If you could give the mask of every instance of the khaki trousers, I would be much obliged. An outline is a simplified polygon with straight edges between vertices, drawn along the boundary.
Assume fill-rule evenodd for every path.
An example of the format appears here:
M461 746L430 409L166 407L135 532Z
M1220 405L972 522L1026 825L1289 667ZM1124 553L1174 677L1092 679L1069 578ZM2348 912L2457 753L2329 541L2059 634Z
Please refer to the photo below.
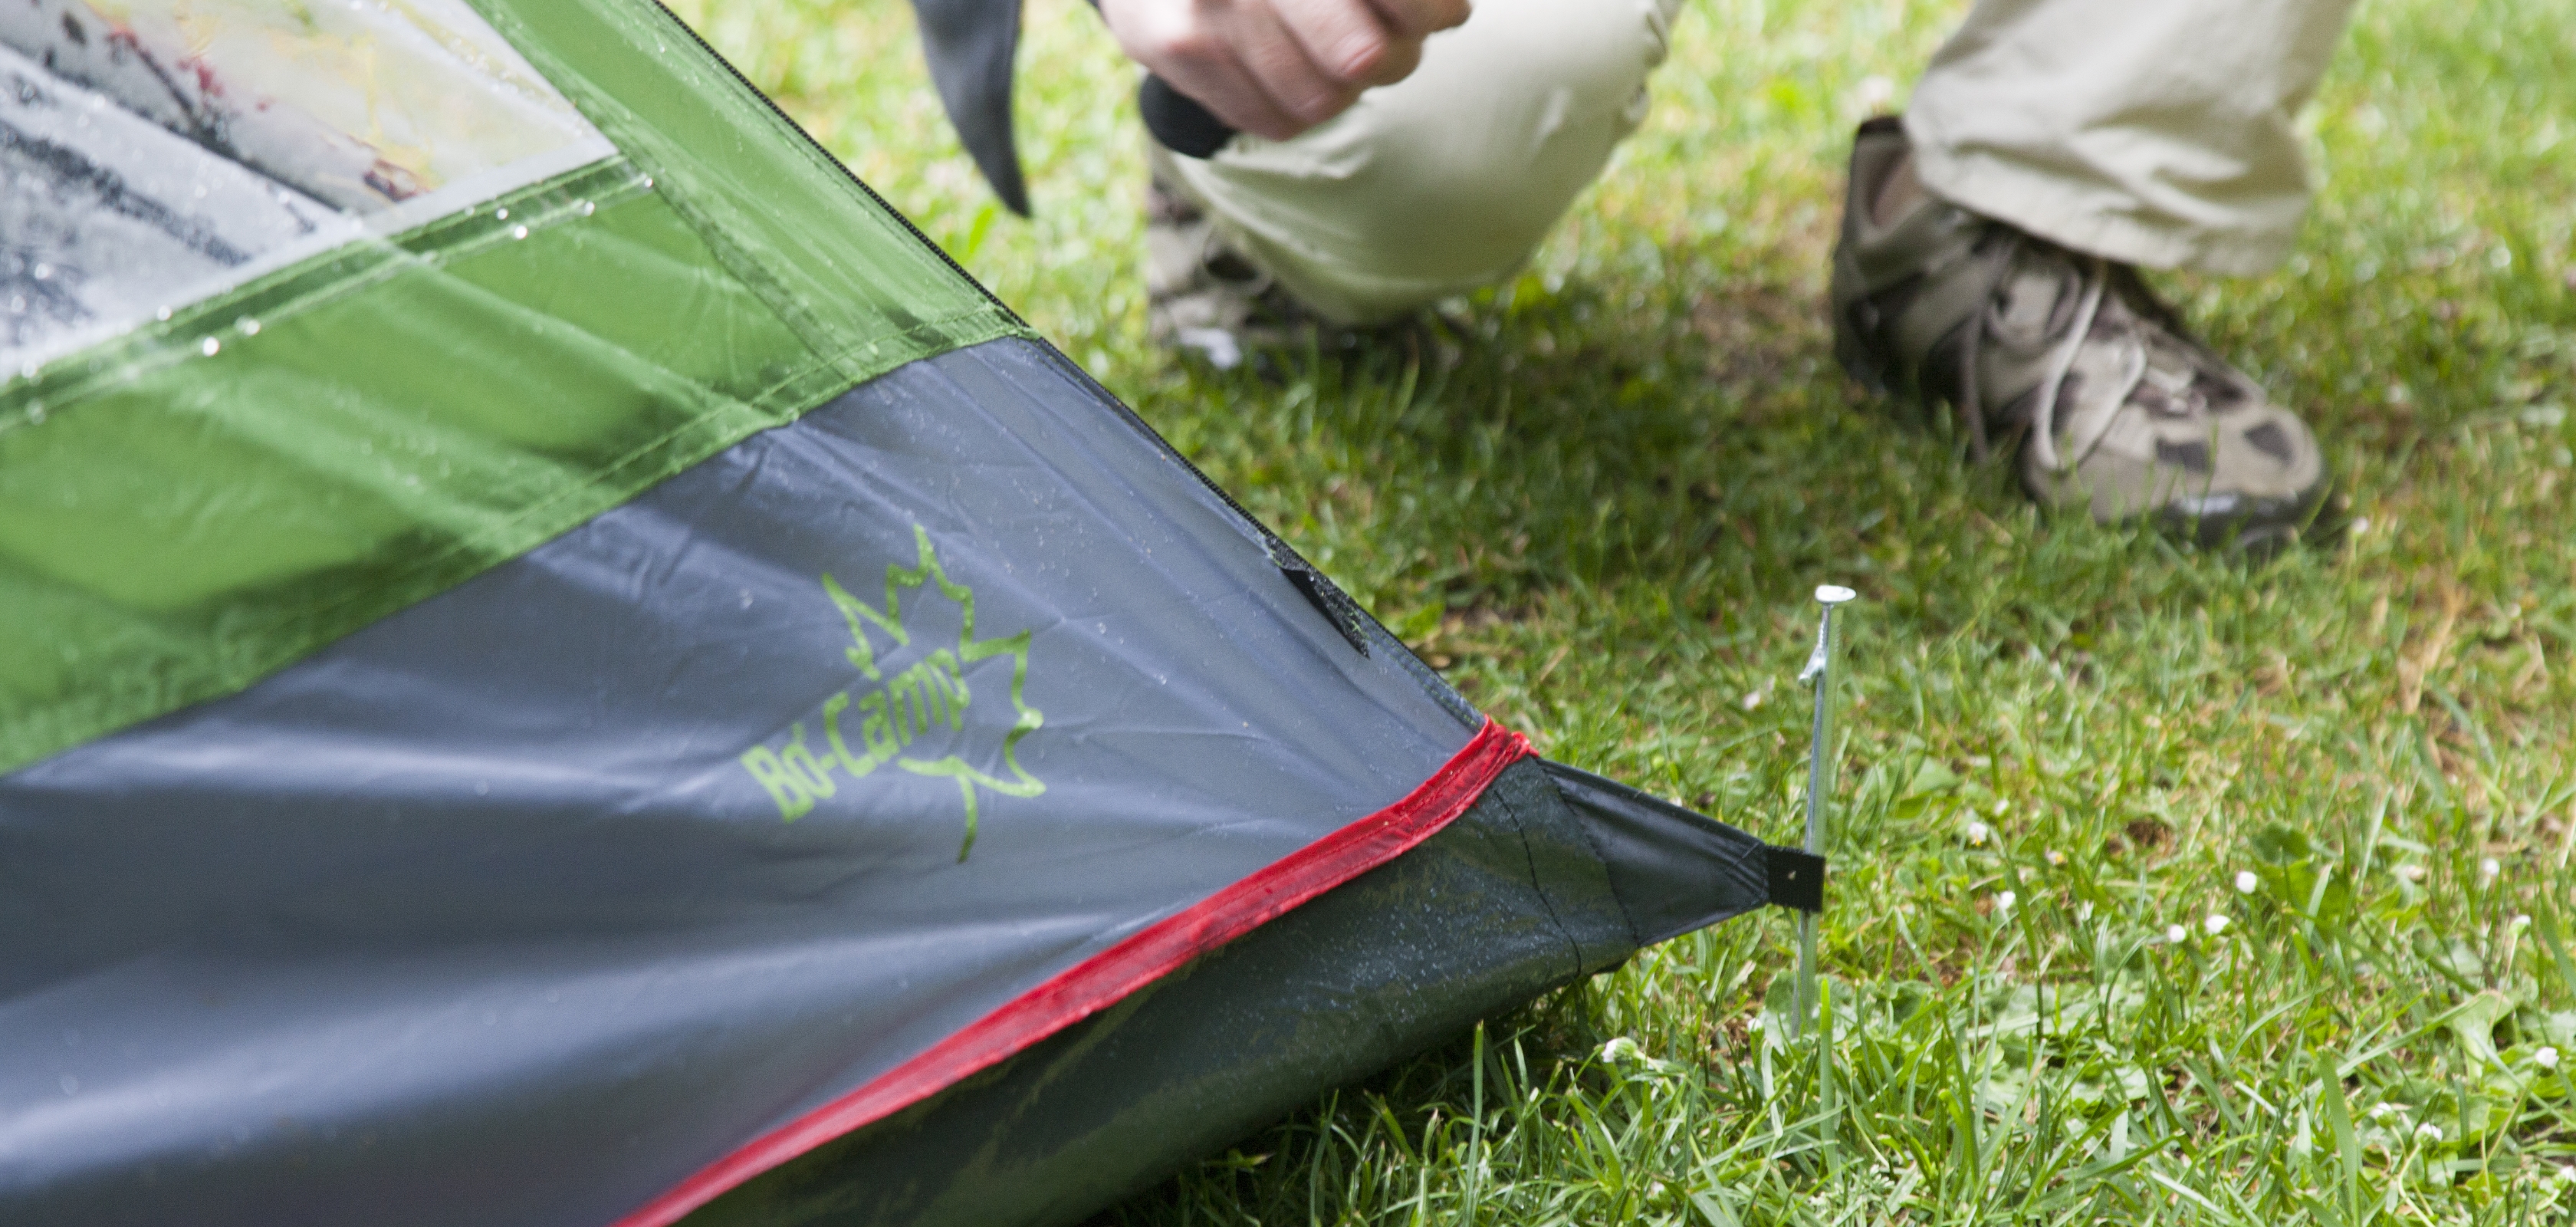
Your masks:
M1980 0L1916 85L1905 119L1927 187L1952 202L2073 248L2121 262L2232 273L2262 272L2286 256L2312 192L2294 123L2338 41L2351 0ZM1369 91L1345 114L1286 143L1239 136L1211 160L1165 157L1160 163L1214 218L1220 231L1308 305L1347 324L1379 321L1511 276L1645 114L1647 75L1663 60L1678 0L1478 0L1467 24L1429 40L1420 69L1400 84Z

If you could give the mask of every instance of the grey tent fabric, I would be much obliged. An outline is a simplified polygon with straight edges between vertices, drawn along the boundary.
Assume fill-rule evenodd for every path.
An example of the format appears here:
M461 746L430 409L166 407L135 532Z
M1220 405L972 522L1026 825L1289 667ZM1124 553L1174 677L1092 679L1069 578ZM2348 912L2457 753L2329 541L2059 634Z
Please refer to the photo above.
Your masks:
M76 0L37 0L0 18L1 306L21 372L0 380L0 740L0 978L0 1224L539 1224L1067 1222L1316 1094L1667 936L1774 903L1815 907L1818 865L1693 813L1535 756L810 144L663 11L606 0L366 0L342 12L245 5L230 36L196 38L157 0L100 42ZM340 23L387 22L381 45L466 64L479 84L403 123L469 118L453 156L355 139L354 93L295 75ZM29 729L100 693L132 703L90 724ZM185 66L163 110L135 66Z
M1399 801L1470 741L1469 711L1371 622L1367 654L1278 564L1275 545L1057 355L1005 340L905 367L787 428L759 436L516 562L376 625L257 687L0 777L0 1103L0 1205L11 1223L324 1223L366 1200L378 1224L452 1222L470 1184L477 1222L613 1222L739 1144L804 1118L1104 949ZM1290 1037L1276 1050L1155 1045L1135 1084L1150 1107L1161 1081L1269 1087L1213 1121L1254 1119L1326 1077L1353 1076L1465 1019L1606 964L1685 917L1701 924L1765 901L1739 864L1759 841L1583 785L1570 807L1546 775L1521 774L1451 841L1527 899L1456 881L1424 896L1426 933L1324 926L1279 953L1382 1003L1392 966L1415 1003L1338 1041L1301 1023L1313 1000L1234 1003ZM1023 651L941 666L962 690L951 716L917 721L899 755L860 773L866 700L956 645L1021 635ZM1108 1188L1077 1164L1027 1188L1049 1206ZM1707 866L1702 889L1635 903L1615 879L1683 880ZM795 796L773 786L779 761L808 763ZM956 759L972 777L903 769ZM900 641L841 597L902 624ZM1680 823L1660 846L1627 830Z
M1067 1224L1164 1176L1170 1153L1212 1153L1315 1097L1317 1088L1348 1084L1563 984L1617 965L1639 946L1639 927L1670 916L1636 915L1608 882L1676 867L1628 859L1601 838L1602 806L1573 806L1559 792L1569 769L1529 761L1509 769L1465 816L1413 851L1190 965L1120 1005L1032 1048L993 1073L763 1176L702 1210L693 1227L766 1227L858 1223L938 1225ZM1763 905L1764 896L1745 879L1722 876L1693 883L1697 928ZM1617 819L1632 829L1670 816L1647 810ZM1763 845L1732 832L1736 853Z

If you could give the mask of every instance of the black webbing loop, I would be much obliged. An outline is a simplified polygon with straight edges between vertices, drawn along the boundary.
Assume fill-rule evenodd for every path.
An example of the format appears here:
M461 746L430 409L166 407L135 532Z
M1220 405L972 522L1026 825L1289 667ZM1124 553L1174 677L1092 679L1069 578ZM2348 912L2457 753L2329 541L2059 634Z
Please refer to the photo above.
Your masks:
M1823 910L1823 891L1826 872L1826 858L1792 847L1765 845L1768 903L1816 914Z

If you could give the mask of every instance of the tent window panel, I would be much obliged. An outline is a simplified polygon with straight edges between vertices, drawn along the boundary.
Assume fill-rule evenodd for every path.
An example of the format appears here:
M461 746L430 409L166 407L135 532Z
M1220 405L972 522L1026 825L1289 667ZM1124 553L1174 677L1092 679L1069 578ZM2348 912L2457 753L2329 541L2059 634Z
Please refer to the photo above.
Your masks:
M15 0L0 7L0 160L0 220L0 364L24 370L342 241L401 232L614 155L616 149L461 0L304 4L281 0L129 0L104 11L85 0Z
M135 321L359 234L358 225L326 205L192 144L111 104L104 96L53 77L22 56L0 47L0 359L58 352L100 332Z
M17 0L0 8L0 43L178 135L343 210L369 214L599 137L597 132L462 0L306 4L280 0L123 0L108 15L85 0Z

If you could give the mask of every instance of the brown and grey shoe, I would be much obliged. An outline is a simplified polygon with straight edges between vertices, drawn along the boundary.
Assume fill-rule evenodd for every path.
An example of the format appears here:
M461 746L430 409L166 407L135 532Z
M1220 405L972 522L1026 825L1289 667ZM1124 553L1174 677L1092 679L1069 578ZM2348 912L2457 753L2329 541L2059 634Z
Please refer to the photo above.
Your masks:
M1922 188L1906 136L1893 117L1864 123L1856 139L1845 216L1834 257L1831 302L1838 359L1871 389L1910 397L1927 408L1946 400L1963 420L1976 458L2015 446L2024 489L2042 505L2086 509L2103 524L2143 518L2206 545L2266 554L2305 534L2316 536L2332 483L2322 451L2309 427L2191 334L2129 267L2081 254L1941 201Z

